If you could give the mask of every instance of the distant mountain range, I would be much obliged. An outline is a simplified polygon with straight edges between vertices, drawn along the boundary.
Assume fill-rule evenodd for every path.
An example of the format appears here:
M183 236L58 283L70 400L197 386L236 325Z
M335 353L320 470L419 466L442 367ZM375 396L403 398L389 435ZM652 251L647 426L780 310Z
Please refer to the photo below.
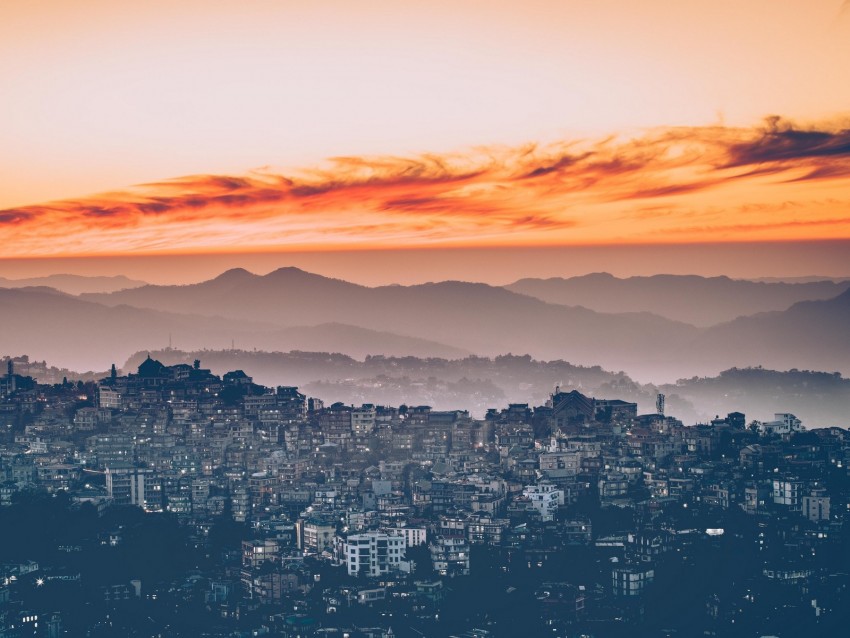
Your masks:
M767 367L812 369L847 372L850 367L850 289L831 299L796 303L786 310L756 314L712 327L699 336L693 344L693 356L705 364L745 366L759 363Z
M841 277L821 276L811 275L808 276L774 277L743 278L742 281L747 281L773 283L808 283L826 281L832 281L836 283L846 282L850 281L850 277Z
M595 273L573 278L523 279L504 287L509 290L534 297L550 303L582 306L601 312L648 312L701 327L706 327L762 312L784 310L796 302L833 298L850 288L850 281L812 280L791 283L775 280L763 281L734 280L727 277L707 277L672 275L659 275L644 277L617 278L607 273Z
M556 281L556 288L569 286L590 296L597 281L600 298L612 308L634 308L636 312L607 312L591 308L577 291L571 305L552 303L521 292L531 279L505 287L450 281L410 286L367 287L313 274L294 268L282 268L262 277L241 269L230 270L212 280L184 286L144 286L107 293L88 293L75 297L46 288L0 289L0 353L27 354L73 368L102 369L138 350L162 348L170 343L182 349L302 350L335 351L359 358L372 355L460 358L469 355L527 354L539 360L563 359L572 363L625 371L645 381L661 382L694 375L712 375L731 367L802 368L850 373L850 294L845 283L823 282L799 284L763 284L719 278L665 276L620 280L604 274ZM735 313L752 315L702 327L669 318L669 314L696 314L721 306L710 321ZM643 301L639 291L654 290L656 302ZM786 303L781 309L753 314L754 310ZM616 306L616 287L622 288L622 306ZM666 312L667 316L645 311L649 307ZM811 299L792 301L805 294Z
M158 349L175 342L185 348L218 349L240 346L270 350L338 350L359 358L374 354L459 358L468 355L466 351L421 339L340 324L327 324L281 328L273 324L188 314L171 313L122 305L107 306L64 294L49 288L26 288L22 289L0 289L0 352L12 355L27 354L36 359L48 359L57 365L81 371L107 369L114 362L119 363L134 351Z
M511 352L543 358L561 357L578 362L596 363L610 367L652 364L658 353L677 347L686 347L700 332L692 326L647 313L604 314L583 308L551 304L495 286L451 281L411 286L366 287L312 274L293 268L283 268L261 277L242 270L232 270L211 281L185 286L149 286L108 294L84 295L85 299L108 305L122 304L177 313L194 313L240 321L263 321L285 327L331 323L340 323L378 331L388 331L444 344L481 355L491 356Z
M145 281L133 280L121 275L117 276L85 276L66 274L56 274L47 276L22 279L8 279L0 276L0 288L49 287L73 295L102 292L107 293L146 285Z

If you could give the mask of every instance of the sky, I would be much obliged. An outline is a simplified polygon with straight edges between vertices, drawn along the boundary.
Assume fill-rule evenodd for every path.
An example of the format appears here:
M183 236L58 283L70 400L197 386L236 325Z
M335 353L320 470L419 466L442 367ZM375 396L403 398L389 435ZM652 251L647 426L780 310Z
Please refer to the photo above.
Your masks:
M60 272L126 274L157 282L195 280L239 264L261 271L292 264L366 283L408 283L444 277L507 282L521 276L552 276L606 270L622 275L679 272L741 276L850 275L850 3L833 0L674 1L670 0L385 1L63 0L4 0L0 13L0 277Z

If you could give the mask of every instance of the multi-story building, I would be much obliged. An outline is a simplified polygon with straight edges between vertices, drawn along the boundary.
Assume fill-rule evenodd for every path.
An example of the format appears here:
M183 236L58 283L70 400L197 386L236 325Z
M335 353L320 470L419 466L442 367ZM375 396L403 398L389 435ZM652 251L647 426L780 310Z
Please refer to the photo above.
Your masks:
M306 552L314 552L319 554L333 547L333 540L336 533L336 525L331 522L318 518L311 518L296 523L296 530L298 535L299 547Z
M110 433L96 435L89 440L92 441L92 449L97 459L97 464L101 467L105 467L109 465L116 466L117 464L132 463L134 460L134 443L131 436L127 434L116 434Z
M564 505L564 491L548 483L542 483L538 485L528 486L524 488L523 495L528 498L532 509L536 511L544 522L553 520L558 507Z
M275 596L267 594L269 589L274 589L271 583L265 582L260 573L261 568L267 563L273 563L278 560L280 548L277 539L257 539L242 541L242 566L240 574L243 589L247 597L269 599Z
M151 474L151 470L144 468L137 468L128 464L116 463L107 467L105 473L107 493L117 505L135 505L143 508L146 504L145 477Z
M352 430L355 436L366 436L374 430L376 422L377 410L373 404L365 404L358 408L353 409L351 413L351 424Z
M392 530L392 533L401 535L405 540L405 546L409 548L427 543L427 529L424 527L404 527Z
M654 568L647 564L642 564L638 565L623 565L612 568L612 587L614 595L620 597L635 597L641 595L648 584L654 582Z
M753 483L745 487L744 492L744 499L740 506L748 514L752 515L764 513L768 502L771 496L771 491L767 486L759 483Z
M260 567L264 562L276 560L279 556L280 548L278 540L270 538L269 539L249 540L242 541L242 565L244 569L254 569Z
M774 479L772 482L772 496L774 504L786 507L792 511L800 511L802 506L802 499L803 485L802 481L796 479L786 478L784 479Z
M434 570L442 576L457 576L470 575L470 546L465 537L438 537L429 544L429 548Z
M801 420L791 413L774 413L774 421L764 422L757 422L756 424L760 433L770 435L786 435L804 430Z
M109 409L121 409L122 405L122 399L121 392L113 386L101 384L98 388L98 404L100 408Z
M348 574L352 576L380 576L399 569L405 555L406 543L405 536L380 532L368 532L361 534L349 535L344 544L344 556Z
M811 521L815 522L826 521L830 520L830 497L826 495L825 490L813 490L811 494L802 498L802 515Z
M335 403L329 407L322 410L319 417L319 427L326 443L332 443L346 449L350 442L352 434L352 408L341 403Z

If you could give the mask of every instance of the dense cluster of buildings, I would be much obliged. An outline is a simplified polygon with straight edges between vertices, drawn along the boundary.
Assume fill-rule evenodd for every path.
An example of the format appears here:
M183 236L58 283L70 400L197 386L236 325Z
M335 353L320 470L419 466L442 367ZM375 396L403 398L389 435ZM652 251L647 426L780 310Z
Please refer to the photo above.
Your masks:
M260 635L295 636L513 635L520 621L481 611L473 589L457 584L485 576L504 585L497 594L507 600L527 595L527 635L609 635L643 626L648 636L664 613L663 596L685 565L691 570L713 552L745 551L752 560L732 581L714 584L709 574L688 572L700 581L697 624L711 635L733 635L733 629L781 619L780 608L797 610L799 620L817 627L840 617L850 580L841 571L847 509L850 436L839 428L807 431L793 414L776 414L772 421L748 423L740 412L688 427L665 413L661 396L654 414L638 414L637 404L556 388L545 406L514 404L474 419L465 411L434 411L427 406L325 405L291 387L264 388L239 369L218 377L199 364L166 366L148 357L132 375L113 374L97 383L40 384L16 372L11 359L0 382L0 504L9 510L33 493L67 494L74 507L94 508L101 516L124 505L174 517L197 548L209 547L215 526L227 520L240 532L239 544L215 556L211 566L184 576L202 587L187 588L186 582L116 582L98 589L98 603L115 616L115 605L144 605L168 596L187 609L204 609L208 636ZM66 635L61 615L51 609L34 609L23 585L64 566L18 562L0 565L0 636ZM117 529L96 542L120 546L123 534ZM441 621L453 604L465 610ZM50 617L35 628L25 619ZM151 626L147 635L173 635Z

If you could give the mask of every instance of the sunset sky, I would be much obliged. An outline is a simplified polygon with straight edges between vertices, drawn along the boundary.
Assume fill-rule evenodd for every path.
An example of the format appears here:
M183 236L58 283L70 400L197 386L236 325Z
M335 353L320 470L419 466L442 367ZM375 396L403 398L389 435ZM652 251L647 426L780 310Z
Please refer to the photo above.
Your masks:
M750 276L850 273L850 3L837 0L676 1L672 0L380 1L229 1L4 0L0 13L0 276L12 277L63 271L132 275L154 281L191 281L239 264L265 271L288 263L367 283L407 282L436 278L498 279L609 270L621 275L657 271Z

